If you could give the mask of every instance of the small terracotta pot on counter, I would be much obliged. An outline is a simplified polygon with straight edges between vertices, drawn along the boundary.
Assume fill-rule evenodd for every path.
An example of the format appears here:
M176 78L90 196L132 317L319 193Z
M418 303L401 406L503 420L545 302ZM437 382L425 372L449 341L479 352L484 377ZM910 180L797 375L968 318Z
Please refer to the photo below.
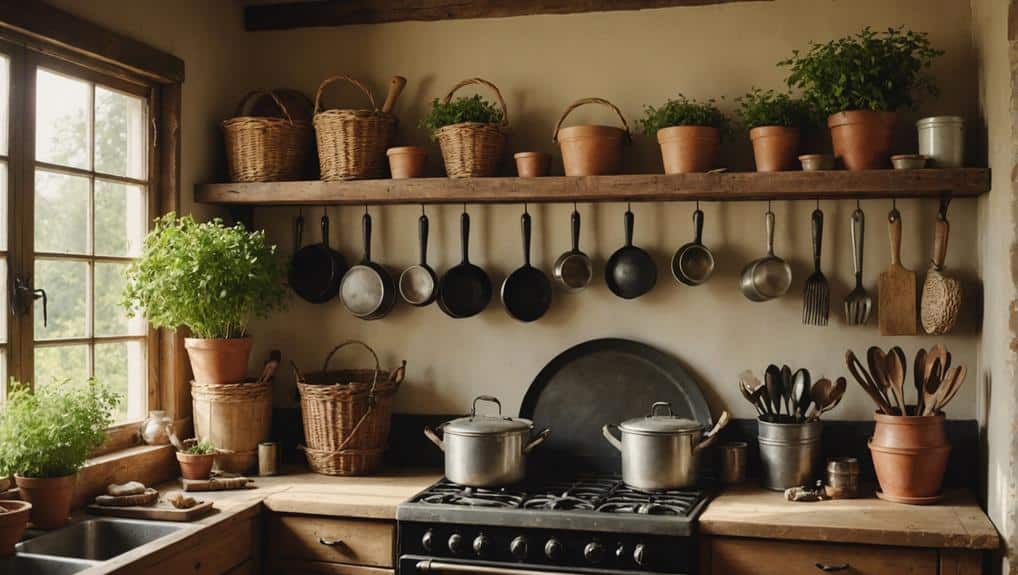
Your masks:
M893 112L861 110L839 112L828 117L828 122L835 156L841 157L847 170L854 171L888 168L890 152L897 115Z
M245 378L252 345L252 340L248 336L243 338L217 339L185 338L185 346L187 350L195 381L199 383L212 385L238 382Z
M390 147L386 152L389 162L391 175L392 179L399 179L418 178L424 175L426 152L425 148L414 146Z
M514 157L519 177L543 177L549 175L552 158L550 154L542 152L521 152L514 154Z
M720 132L717 128L706 126L673 126L657 130L657 140L660 145L665 174L673 174L699 172L706 172L714 168L718 155L720 143Z
M933 503L939 497L951 447L947 441L943 415L925 416L899 416L876 413L875 417L876 423L873 437L868 441L878 481L880 485L882 498L903 503Z
M176 454L181 471L181 476L185 479L189 479L204 480L210 477L216 454L191 454L179 451Z
M28 522L32 505L26 501L8 500L0 500L0 556L10 556L15 554L15 544L20 541Z
M31 504L30 520L36 528L47 530L63 527L68 521L77 478L77 473L61 477L47 478L26 477L15 475L15 482L19 489L23 499Z
M759 126L749 130L749 135L752 143L756 168L758 172L786 171L795 169L800 139L800 131L797 127L775 126Z

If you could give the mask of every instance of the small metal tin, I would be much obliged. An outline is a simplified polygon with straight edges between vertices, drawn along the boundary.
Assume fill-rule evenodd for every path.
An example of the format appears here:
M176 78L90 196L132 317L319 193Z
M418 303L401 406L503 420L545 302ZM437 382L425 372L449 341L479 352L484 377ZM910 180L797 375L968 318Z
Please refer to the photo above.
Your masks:
M258 444L258 472L259 476L272 476L278 474L279 458L279 444L275 442L263 442Z
M835 157L830 154L805 154L798 157L802 165L803 171L826 171L835 169Z
M746 478L748 444L745 442L730 442L719 445L718 449L720 453L721 463L720 479L723 484L728 485L735 485L743 483Z
M826 487L827 495L833 499L845 499L859 497L859 464L857 458L846 457L844 458L833 458L828 461L826 470L827 474L827 483Z

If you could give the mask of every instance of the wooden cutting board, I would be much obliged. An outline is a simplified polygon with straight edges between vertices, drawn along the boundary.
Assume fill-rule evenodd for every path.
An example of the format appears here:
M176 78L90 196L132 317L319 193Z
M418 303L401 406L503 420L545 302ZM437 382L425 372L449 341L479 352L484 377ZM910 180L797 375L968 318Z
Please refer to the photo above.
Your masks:
M151 506L126 506L122 507L110 506L103 506L92 504L87 507L88 513L115 517L164 521L187 522L192 521L211 513L213 509L213 501L208 500L188 509L178 509L167 503L160 502Z
M891 262L887 270L880 274L878 289L878 316L881 335L889 336L900 335L917 335L917 280L915 272L907 269L901 264L901 243L902 227L901 216L896 208L889 213L889 234L891 253Z

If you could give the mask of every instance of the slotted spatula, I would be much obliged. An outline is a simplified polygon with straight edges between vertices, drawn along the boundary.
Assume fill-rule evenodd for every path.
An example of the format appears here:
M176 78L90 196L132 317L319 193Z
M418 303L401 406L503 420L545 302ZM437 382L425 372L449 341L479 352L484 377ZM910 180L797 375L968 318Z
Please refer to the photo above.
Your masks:
M879 294L878 317L881 336L917 335L917 284L916 273L905 268L901 263L901 244L902 226L901 213L894 207L888 215L891 262L887 270L880 274L879 283Z
M818 207L812 212L811 224L814 270L805 282L803 296L803 315L802 320L804 324L809 325L826 326L828 322L829 308L829 283L820 269L820 263L822 247L823 225L823 213Z

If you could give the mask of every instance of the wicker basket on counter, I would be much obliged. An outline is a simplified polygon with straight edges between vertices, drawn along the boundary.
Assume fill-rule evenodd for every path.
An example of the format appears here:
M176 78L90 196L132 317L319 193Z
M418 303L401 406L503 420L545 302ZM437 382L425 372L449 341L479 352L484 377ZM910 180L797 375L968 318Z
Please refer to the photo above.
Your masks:
M376 106L375 101L369 90L360 82L347 76L334 76L325 80L318 88L315 99L313 120L318 151L321 179L325 181L381 177L387 165L386 150L396 127L396 118L393 114L380 111ZM326 87L337 81L346 81L357 88L368 98L370 109L321 109L321 98Z
M465 122L444 126L434 131L434 135L439 143L447 175L452 178L473 177L488 177L496 175L502 159L507 136L505 130L508 126L508 114L505 102L498 88L492 83L480 78L470 78L457 83L443 98L442 103L448 104L457 90L468 85L479 84L489 88L496 94L502 113L502 122L496 123Z
M273 91L251 91L239 104L235 116L221 123L225 143L229 178L234 182L271 182L303 179L306 175L313 144L311 123L308 118L302 118L296 110L290 110L284 100L296 97L308 99L295 91ZM253 109L267 98L274 104L282 116L255 115Z
M370 473L379 467L387 444L390 428L393 398L405 376L405 361L393 372L382 370L377 354L369 345L356 340L350 340L335 347L326 357L322 371L303 375L294 364L300 400L306 445L299 446L305 453L311 469L318 473L328 475L362 475ZM334 355L341 349L351 345L358 345L371 352L375 365L374 369L355 369L329 370L329 365Z
M271 432L272 406L272 390L268 382L249 381L240 383L222 384L206 384L192 382L193 417L196 439L210 441L217 449L216 465L219 470L235 473L245 473L256 467L258 444L268 440Z

